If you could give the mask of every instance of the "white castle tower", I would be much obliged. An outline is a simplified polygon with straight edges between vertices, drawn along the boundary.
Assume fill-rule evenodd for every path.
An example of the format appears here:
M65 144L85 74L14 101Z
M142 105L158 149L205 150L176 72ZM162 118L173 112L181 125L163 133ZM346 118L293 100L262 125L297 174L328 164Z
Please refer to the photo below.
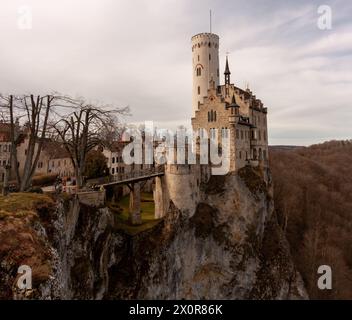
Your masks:
M193 86L192 99L193 115L194 117L195 111L199 109L199 104L203 102L203 97L207 95L207 91L212 79L215 83L216 88L219 84L219 36L212 33L201 33L192 37L192 53L193 75Z

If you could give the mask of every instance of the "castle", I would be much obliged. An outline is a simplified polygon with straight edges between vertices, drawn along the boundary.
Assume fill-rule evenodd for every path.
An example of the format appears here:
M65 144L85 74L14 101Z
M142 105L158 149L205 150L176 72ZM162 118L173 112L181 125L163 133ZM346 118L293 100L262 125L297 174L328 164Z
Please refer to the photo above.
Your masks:
M216 132L221 132L218 136L220 143L220 136L229 134L230 142L230 171L234 171L248 164L256 165L260 163L265 166L267 164L268 150L267 127L267 110L262 103L248 88L244 90L234 85L230 79L231 74L227 56L226 59L226 65L224 73L225 83L220 86L219 59L219 36L212 33L201 33L192 37L193 86L192 103L193 111L192 124L193 130L197 132L199 136L204 135L204 129L208 137L213 138L215 137Z
M193 90L192 103L193 109L192 126L198 137L205 136L216 141L221 145L221 135L228 135L230 145L229 162L230 162L229 171L234 172L247 165L266 168L268 164L267 111L263 104L248 88L244 90L234 85L230 80L231 73L227 56L224 74L226 82L220 86L219 59L219 37L212 33L201 33L192 37L193 83ZM196 204L202 200L201 185L208 182L212 173L211 165L198 163L194 165L184 164L166 164L165 169L165 176L155 178L154 198L155 202L155 217L160 218L167 215L169 200L173 202L176 207L185 212L194 212ZM197 145L197 154L199 150Z

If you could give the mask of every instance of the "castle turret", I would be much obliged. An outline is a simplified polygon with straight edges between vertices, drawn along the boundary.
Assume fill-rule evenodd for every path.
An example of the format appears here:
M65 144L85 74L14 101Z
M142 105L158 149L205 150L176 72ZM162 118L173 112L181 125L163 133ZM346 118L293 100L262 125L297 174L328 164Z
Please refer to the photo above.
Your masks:
M193 74L193 89L192 98L193 116L199 108L199 104L203 103L203 97L207 95L207 91L210 85L210 81L212 81L216 88L219 84L219 36L212 33L201 33L192 37L192 52Z

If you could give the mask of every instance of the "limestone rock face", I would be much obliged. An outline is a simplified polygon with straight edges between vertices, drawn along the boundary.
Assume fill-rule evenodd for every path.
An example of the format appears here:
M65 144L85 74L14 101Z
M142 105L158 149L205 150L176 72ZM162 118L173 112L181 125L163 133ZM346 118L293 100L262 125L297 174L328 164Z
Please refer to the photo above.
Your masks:
M287 242L277 223L275 215L270 182L265 182L259 171L252 168L244 168L237 174L211 177L209 181L200 185L200 191L191 210L176 207L170 196L168 214L155 227L132 236L114 229L114 215L106 208L95 208L80 204L76 201L61 201L50 217L43 225L46 231L42 236L52 252L50 260L52 271L50 278L43 280L32 298L129 299L298 299L307 298L303 283L292 262Z

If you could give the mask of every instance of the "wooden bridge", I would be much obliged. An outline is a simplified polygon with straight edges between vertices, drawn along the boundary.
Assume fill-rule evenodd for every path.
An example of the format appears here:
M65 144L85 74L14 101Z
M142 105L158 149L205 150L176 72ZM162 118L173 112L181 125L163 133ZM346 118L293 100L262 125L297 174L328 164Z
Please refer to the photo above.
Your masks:
M107 187L111 186L120 185L128 185L132 183L135 183L151 179L157 177L163 176L165 172L164 170L164 166L157 166L159 167L154 167L140 170L122 174L121 173L108 178L108 181L106 181L102 183L98 183L99 186Z
M120 185L127 185L130 191L129 218L130 222L134 225L142 224L141 211L141 182L144 181L155 178L160 180L160 177L164 176L165 172L164 166L159 166L138 170L132 171L132 172L123 174L119 174L105 178L102 180L96 182L96 185L105 189ZM156 181L157 186L161 186L161 181ZM159 194L161 191L159 189Z

